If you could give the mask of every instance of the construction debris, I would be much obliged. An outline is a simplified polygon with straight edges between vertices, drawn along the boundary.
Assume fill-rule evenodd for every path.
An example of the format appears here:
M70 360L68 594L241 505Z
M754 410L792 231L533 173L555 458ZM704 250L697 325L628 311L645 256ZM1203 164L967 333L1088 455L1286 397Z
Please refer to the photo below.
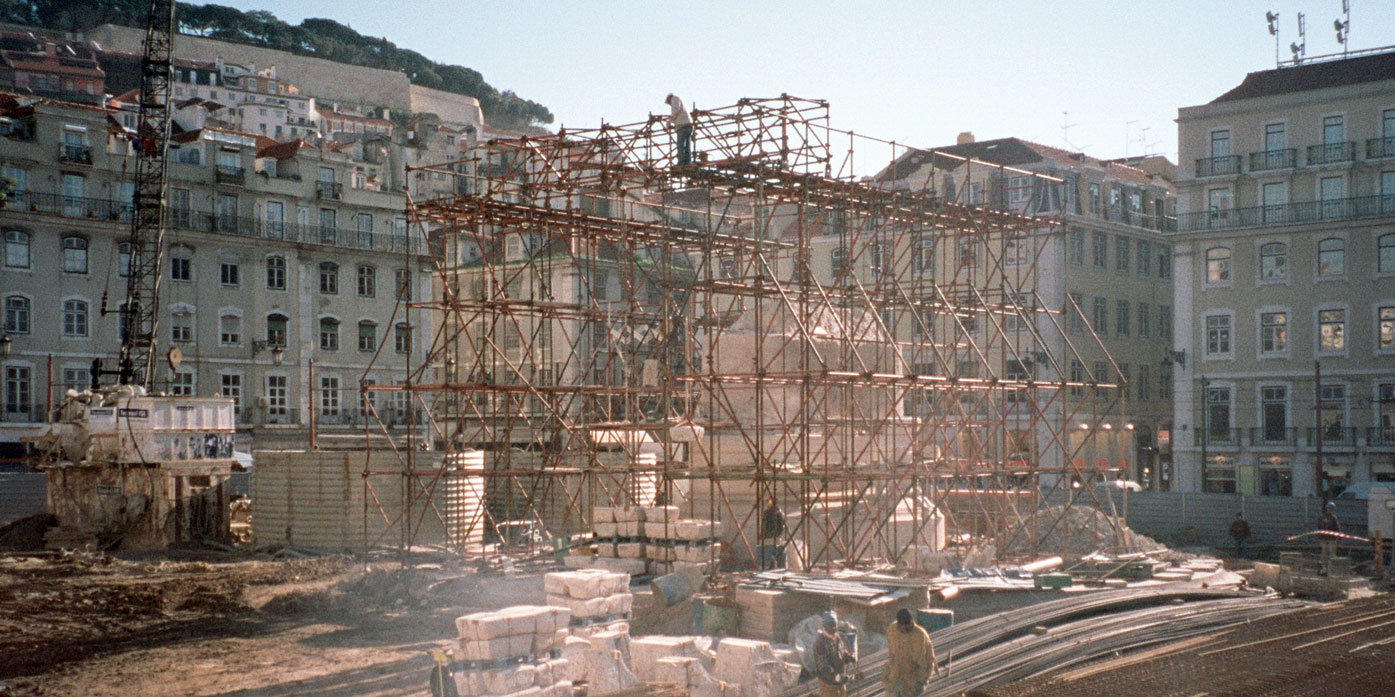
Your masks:
M1105 550L1155 552L1166 550L1166 546L1125 526L1118 517L1109 515L1089 506L1077 503L1069 506L1052 506L1039 511L1033 519L1024 520L1004 538L1009 542L1001 551L1002 555L1019 557L1034 554L1051 554L1081 556Z

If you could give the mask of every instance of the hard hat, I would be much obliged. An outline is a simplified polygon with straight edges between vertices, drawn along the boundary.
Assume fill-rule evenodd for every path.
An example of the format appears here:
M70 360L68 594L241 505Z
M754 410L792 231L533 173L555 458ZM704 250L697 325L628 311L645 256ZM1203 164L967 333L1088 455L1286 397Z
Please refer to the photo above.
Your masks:
M825 628L836 628L838 622L838 618L836 614L833 610L829 610L822 613L822 626Z
M1335 503L1331 501L1327 501L1325 505L1326 510L1327 509L1335 509Z

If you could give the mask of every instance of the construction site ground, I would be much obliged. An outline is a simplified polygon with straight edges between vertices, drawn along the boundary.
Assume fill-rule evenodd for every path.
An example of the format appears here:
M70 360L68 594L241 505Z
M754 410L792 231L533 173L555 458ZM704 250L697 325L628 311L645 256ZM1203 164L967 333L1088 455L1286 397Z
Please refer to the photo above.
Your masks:
M452 619L466 611L533 602L542 596L541 579L534 574L483 574L460 568L431 567L406 573L387 561L365 571L363 563L340 557L278 559L248 554L187 553L154 559L87 554L0 557L0 696L39 695L102 695L276 697L311 694L331 696L384 697L426 694L429 650L455 634Z

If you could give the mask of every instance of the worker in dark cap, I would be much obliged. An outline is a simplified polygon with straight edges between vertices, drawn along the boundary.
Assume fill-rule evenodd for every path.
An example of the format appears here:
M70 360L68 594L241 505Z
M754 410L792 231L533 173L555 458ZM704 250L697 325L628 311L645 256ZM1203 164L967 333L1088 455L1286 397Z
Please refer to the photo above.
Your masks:
M845 697L847 690L847 684L850 679L850 671L855 663L855 658L838 633L838 619L836 613L830 610L822 614L822 630L812 646L814 671L819 684L819 697Z
M927 631L913 621L910 610L903 608L897 611L896 619L886 631L888 659L883 677L887 697L914 697L921 694L931 675L938 672L932 643Z
M1323 563L1327 564L1335 555L1340 532L1340 523L1336 515L1336 507L1332 501L1327 501L1324 507L1324 511L1318 521L1318 535L1321 546Z

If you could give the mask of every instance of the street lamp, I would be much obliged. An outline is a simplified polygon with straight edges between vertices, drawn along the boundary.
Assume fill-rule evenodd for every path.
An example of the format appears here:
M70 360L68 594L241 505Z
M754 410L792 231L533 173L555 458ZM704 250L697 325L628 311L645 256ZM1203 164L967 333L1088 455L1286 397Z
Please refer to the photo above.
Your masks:
M10 357L13 349L13 340L10 335L6 334L0 337L0 358L6 358Z
M279 366L283 365L284 355L284 348L279 344L270 344L266 341L254 340L251 345L252 353L254 357L261 352L270 349L272 361L274 365Z

